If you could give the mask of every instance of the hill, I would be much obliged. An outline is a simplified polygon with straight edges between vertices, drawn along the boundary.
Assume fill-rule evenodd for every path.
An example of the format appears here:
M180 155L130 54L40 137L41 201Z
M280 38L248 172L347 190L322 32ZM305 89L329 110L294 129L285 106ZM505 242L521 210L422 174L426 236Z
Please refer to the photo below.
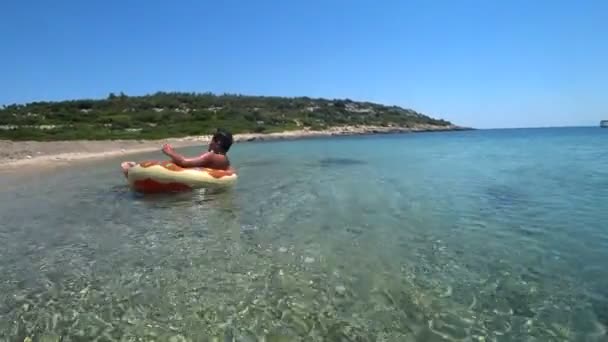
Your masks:
M19 140L37 140L41 141L60 140L153 139L207 134L217 127L225 127L235 133L266 133L305 129L322 130L340 126L370 126L412 128L419 126L450 127L451 122L432 118L410 109L367 102L358 102L347 99L316 99L305 97L294 98L201 93L158 92L150 95L132 96L111 94L105 99L88 99L53 102L36 102L3 106L0 110L0 139Z

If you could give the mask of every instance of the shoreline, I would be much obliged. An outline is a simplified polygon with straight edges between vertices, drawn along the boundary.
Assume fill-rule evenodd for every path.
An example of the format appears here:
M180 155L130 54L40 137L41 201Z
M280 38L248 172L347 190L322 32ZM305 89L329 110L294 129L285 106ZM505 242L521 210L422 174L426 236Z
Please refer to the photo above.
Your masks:
M0 169L8 169L31 165L43 165L60 164L76 160L99 159L157 151L160 151L162 145L168 143L177 148L187 147L207 144L211 137L210 135L170 138L154 140L88 140L66 141L18 141L0 140ZM309 138L344 136L389 134L425 132L443 132L467 130L472 129L456 126L445 126L420 125L410 128L405 127L351 126L335 127L324 130L299 130L270 133L252 133L234 134L234 144L248 142L284 140L297 140Z

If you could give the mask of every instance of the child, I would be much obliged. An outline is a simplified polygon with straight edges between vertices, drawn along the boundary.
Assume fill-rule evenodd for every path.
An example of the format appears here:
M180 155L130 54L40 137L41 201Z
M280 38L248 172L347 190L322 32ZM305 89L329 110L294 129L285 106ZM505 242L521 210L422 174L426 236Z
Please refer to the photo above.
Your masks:
M200 156L193 158L187 158L175 152L169 144L165 144L162 149L163 153L170 157L173 162L177 165L184 168L199 167L222 170L226 170L230 169L230 163L226 155L233 142L233 138L231 133L222 129L217 129L209 144L208 151Z

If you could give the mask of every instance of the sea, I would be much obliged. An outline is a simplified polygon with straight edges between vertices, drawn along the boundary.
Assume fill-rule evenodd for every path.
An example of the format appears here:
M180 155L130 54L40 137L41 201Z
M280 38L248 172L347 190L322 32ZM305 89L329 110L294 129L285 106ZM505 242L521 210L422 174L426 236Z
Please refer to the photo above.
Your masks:
M596 127L491 130L322 138L305 140L238 143L228 153L240 176L235 187L221 191L201 190L179 194L141 195L130 191L118 165L124 160L164 159L160 152L96 161L83 161L59 168L28 167L0 173L0 341L268 341L608 341L608 131ZM185 154L199 154L205 146L180 149Z

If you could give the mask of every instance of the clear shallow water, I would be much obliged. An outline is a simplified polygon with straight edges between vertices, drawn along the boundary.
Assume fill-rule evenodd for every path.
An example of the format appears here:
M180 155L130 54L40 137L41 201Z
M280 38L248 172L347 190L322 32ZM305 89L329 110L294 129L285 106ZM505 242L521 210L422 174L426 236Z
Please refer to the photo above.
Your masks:
M0 338L8 341L43 338L49 341L129 341L140 340L177 341L505 341L605 341L608 318L608 130L578 128L486 131L345 138L235 145L231 159L241 173L238 185L231 191L213 194L196 193L162 196L138 196L128 191L119 169L119 159L77 164L68 172L41 172L38 178L0 174ZM161 154L148 154L134 159L161 158Z

